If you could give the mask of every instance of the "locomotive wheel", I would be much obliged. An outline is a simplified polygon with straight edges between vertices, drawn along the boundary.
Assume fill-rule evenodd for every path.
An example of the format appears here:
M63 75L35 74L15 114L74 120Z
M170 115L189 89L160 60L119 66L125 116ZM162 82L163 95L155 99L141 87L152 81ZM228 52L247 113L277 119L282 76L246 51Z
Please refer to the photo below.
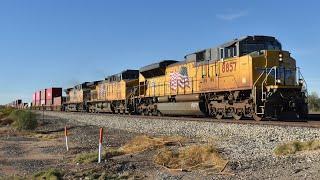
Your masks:
M216 116L215 118L219 120L221 120L224 116L224 110L222 109L218 109L218 113L217 111Z
M223 118L223 114L217 114L215 118L219 120L221 120Z
M233 118L236 120L240 120L242 118L243 114L243 113L240 108L240 111L239 109L235 109L232 113Z
M262 119L262 117L256 114L253 114L252 116L255 121L261 121Z
M233 118L236 120L240 120L242 117L242 113L238 113L234 112L235 113L232 113Z
M217 114L216 108L212 108L210 111L210 115L212 118L216 118Z

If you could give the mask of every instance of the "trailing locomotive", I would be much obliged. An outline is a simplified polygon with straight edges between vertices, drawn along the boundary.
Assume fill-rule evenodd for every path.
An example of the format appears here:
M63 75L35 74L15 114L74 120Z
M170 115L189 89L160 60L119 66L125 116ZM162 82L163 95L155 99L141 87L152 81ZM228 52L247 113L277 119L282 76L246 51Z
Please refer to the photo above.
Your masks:
M269 36L247 36L228 42L217 47L202 50L186 55L183 61L165 60L143 67L138 70L127 70L115 75L110 76L101 81L81 84L66 90L67 95L65 109L69 111L106 112L113 113L149 115L173 115L210 116L217 119L232 118L238 120L242 118L251 118L258 120L265 118L278 119L285 117L305 118L308 113L306 84L294 60L288 51L282 50L281 44L276 38Z
M120 113L131 113L135 111L131 100L134 96L133 91L133 87L138 85L139 71L137 70L127 70L117 74L113 75L106 78L102 81L99 81L94 90L91 90L91 97L87 104L89 112L99 112Z

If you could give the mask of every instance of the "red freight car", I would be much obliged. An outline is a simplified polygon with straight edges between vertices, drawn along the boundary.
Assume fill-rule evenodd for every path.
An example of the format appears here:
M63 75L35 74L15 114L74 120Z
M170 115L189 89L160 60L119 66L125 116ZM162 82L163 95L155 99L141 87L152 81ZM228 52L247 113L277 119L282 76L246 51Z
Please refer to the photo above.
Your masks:
M36 107L40 106L41 95L41 91L37 91L36 94L36 101L35 105Z
M46 106L50 106L54 104L54 98L59 97L63 96L62 95L62 88L57 88L54 87L46 89L46 97L45 95L46 102Z
M63 109L63 104L65 101L65 97L59 96L61 97L55 97L53 101L53 110L55 111L59 111Z
M32 98L32 106L35 106L36 104L36 93L33 93Z
M40 102L40 106L45 106L46 104L46 89L42 89L44 90L41 90Z

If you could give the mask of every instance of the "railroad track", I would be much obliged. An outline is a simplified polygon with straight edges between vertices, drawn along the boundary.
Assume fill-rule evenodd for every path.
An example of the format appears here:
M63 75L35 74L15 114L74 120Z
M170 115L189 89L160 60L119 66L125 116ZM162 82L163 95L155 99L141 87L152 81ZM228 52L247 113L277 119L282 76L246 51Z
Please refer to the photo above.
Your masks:
M192 121L201 123L202 122L222 123L237 124L241 124L262 125L270 126L295 127L303 127L316 128L320 128L320 114L314 114L310 115L308 119L304 120L287 120L283 121L269 120L264 121L246 120L241 120L225 119L219 120L206 117L184 117L162 116L147 116L135 115L117 114L97 113L75 112L62 112L60 113L78 114L80 113L88 115L96 116L100 116L113 117L117 116L129 118L136 118L148 120L154 120L158 119L170 121Z

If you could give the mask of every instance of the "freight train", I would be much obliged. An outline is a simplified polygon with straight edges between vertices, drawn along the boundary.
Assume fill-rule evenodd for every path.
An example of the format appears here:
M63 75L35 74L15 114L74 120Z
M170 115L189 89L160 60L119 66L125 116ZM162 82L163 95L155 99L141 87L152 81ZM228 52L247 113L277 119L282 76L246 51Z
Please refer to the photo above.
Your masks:
M172 60L165 60L145 66L137 70L125 70L118 74L109 76L103 80L91 82L86 82L65 90L66 96L65 102L60 95L59 103L54 103L55 108L48 104L49 109L60 109L66 111L84 111L92 113L101 113L134 114L156 116L168 115L181 116L209 116L216 119L231 118L237 120L247 118L252 118L258 121L262 119L278 119L285 117L305 118L308 114L307 95L306 83L294 59L288 51L282 50L282 45L275 37L267 36L245 36L213 48L209 48L186 55L182 61ZM45 103L40 101L35 104L35 109ZM42 95L34 94L36 100Z
M22 109L26 109L30 107L31 106L27 103L22 103L24 102L20 99L16 99L18 100L15 100L12 102L5 105L5 107L9 108Z

